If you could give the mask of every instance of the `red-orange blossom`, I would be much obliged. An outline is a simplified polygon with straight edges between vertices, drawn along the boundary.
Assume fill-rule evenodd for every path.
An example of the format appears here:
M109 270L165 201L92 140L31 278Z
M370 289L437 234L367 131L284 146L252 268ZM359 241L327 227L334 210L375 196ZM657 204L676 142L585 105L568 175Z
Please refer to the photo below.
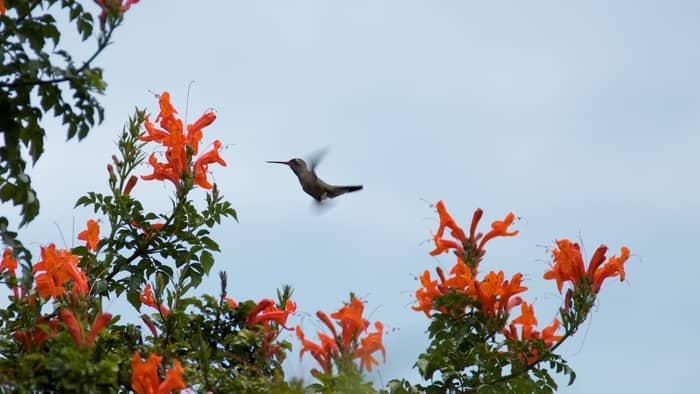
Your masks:
M161 128L157 127L147 116L144 123L147 132L139 137L140 141L148 142L153 141L161 144L166 148L165 157L167 162L159 162L154 154L150 155L148 162L153 168L153 174L142 176L143 180L169 180L178 188L183 176L192 176L193 183L205 189L210 189L214 186L207 180L206 175L209 165L215 163L226 166L226 162L220 157L219 152L222 146L221 142L216 139L213 143L213 148L199 157L192 163L192 158L198 154L200 142L203 136L202 129L212 123L216 119L216 115L211 111L206 112L192 124L187 125L185 134L182 120L176 117L177 111L171 103L169 92L164 92L159 97L160 112L156 119Z

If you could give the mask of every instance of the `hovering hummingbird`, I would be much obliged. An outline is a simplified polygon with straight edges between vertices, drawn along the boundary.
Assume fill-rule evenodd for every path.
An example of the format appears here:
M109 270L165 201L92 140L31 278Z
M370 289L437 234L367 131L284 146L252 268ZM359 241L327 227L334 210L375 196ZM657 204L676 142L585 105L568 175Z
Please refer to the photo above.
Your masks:
M325 200L334 198L346 193L358 191L362 189L363 185L352 185L348 186L334 185L329 184L320 179L316 174L315 169L323 156L326 150L323 150L313 155L308 166L304 160L300 158L294 158L287 161L267 161L267 163L272 163L288 165L298 178L303 190L312 197L319 203Z

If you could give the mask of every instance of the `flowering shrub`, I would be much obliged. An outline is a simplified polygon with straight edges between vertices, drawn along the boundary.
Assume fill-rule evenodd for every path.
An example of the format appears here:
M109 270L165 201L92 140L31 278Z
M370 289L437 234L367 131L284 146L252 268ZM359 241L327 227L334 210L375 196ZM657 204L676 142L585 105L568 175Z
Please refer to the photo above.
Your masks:
M490 271L480 276L479 268L486 253L485 244L496 237L512 237L519 233L509 229L516 217L511 212L502 220L493 222L490 230L483 234L476 231L483 214L481 209L475 210L467 235L450 215L441 200L435 204L441 221L434 237L435 249L429 253L435 255L452 251L457 259L447 276L441 267L436 267L437 279L432 279L430 272L426 269L420 277L421 286L416 292L417 305L412 308L423 313L431 320L429 331L431 343L426 352L420 355L416 365L423 378L432 382L428 386L412 385L406 381L396 380L389 383L392 392L550 392L558 388L549 370L568 375L572 384L575 378L574 372L555 351L565 339L574 334L589 314L604 279L619 276L622 281L625 277L624 264L629 256L629 250L623 246L620 255L605 259L606 247L602 245L596 250L587 271L584 267L579 245L565 239L556 242L557 246L552 252L554 262L550 270L544 273L544 279L555 279L560 293L564 282L571 282L559 317L539 331L533 305L525 302L521 296L527 289L522 283L523 273L515 273L508 281L503 271ZM511 310L520 305L520 315L512 317ZM444 233L449 229L449 239Z

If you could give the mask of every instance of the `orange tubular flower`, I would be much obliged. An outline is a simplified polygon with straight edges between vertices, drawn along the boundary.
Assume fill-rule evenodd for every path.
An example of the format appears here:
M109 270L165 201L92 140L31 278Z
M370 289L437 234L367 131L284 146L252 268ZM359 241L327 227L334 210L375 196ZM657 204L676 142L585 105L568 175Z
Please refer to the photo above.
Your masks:
M378 321L374 323L376 331L369 333L362 339L360 334L368 329L369 322L362 317L364 306L363 302L353 296L350 303L342 307L336 312L329 316L321 311L317 311L317 316L328 328L332 336L318 331L319 344L307 340L300 326L296 326L297 337L302 341L302 349L299 354L301 358L307 351L313 356L322 368L323 373L332 373L332 362L342 359L346 356L360 360L360 368L370 371L374 365L380 364L373 355L376 351L381 351L384 361L386 360L386 350L382 343L383 327L382 323ZM331 317L342 330L339 335L331 319ZM312 373L315 377L320 371L313 369Z
M158 389L159 393L169 393L176 390L180 390L185 388L185 384L183 378L184 370L179 360L173 360L173 368L172 368L166 372L166 379L160 384Z
M532 332L533 328L537 326L538 322L534 314L534 306L527 303L523 302L521 306L521 315L513 320L511 324L515 325L520 324L523 328L523 337L529 337Z
M187 132L184 134L182 121L176 117L177 111L171 103L169 93L165 92L159 96L160 111L155 122L159 122L160 128L156 127L147 116L144 122L146 133L138 137L142 141L147 142L154 141L166 147L165 157L167 162L159 162L153 153L149 158L149 163L153 168L153 174L142 176L143 180L169 180L178 188L183 175L192 176L194 184L209 190L213 187L206 177L209 164L216 163L226 167L226 162L218 155L222 144L219 140L214 141L214 148L210 151L205 153L192 163L192 156L198 155L199 145L203 137L202 129L212 124L216 118L215 114L211 111L205 112L195 123L187 125Z
M99 240L99 224L94 220L91 219L87 221L87 229L83 231L78 234L78 239L81 240L86 241L87 248L92 251L96 251Z
M300 358L302 358L304 353L309 352L320 365L324 373L331 373L333 356L338 353L338 349L334 340L321 332L317 333L321 342L320 345L307 340L303 331L300 326L296 326L296 334L302 343L302 348L300 351ZM318 374L318 370L312 369L312 374L314 375Z
M342 343L344 348L349 348L351 341L356 340L360 332L365 330L370 323L362 317L364 306L363 302L356 297L352 297L350 305L345 305L336 312L331 314L331 318L332 318L338 321L342 329Z
M194 163L194 183L205 189L211 189L213 186L206 180L206 173L208 169L208 164L217 163L223 166L227 165L225 161L220 157L219 152L222 145L219 140L214 140L214 148L200 156Z
M300 359L302 358L304 353L308 352L318 363L321 367L323 373L328 374L332 372L332 362L339 352L335 339L321 332L317 333L321 344L317 344L306 339L305 335L300 326L296 326L296 335L302 343L302 347L300 351ZM317 376L320 372L316 369L312 368L311 373L313 376Z
M67 327L73 338L77 346L83 346L83 334L82 329L79 324L75 316L71 310L65 309L61 309L59 314L63 322Z
M354 357L360 359L360 366L370 372L373 365L379 365L379 362L371 354L377 351L381 351L385 363L386 361L386 350L381 342L383 331L383 326L381 322L377 321L375 324L376 331L367 335L368 336L361 340L361 347L355 350Z
M439 215L440 223L437 232L433 237L436 247L430 254L434 256L449 251L447 250L454 249L458 254L462 254L467 240L466 236L462 228L457 225L455 221L447 211L443 201L439 200L435 205ZM446 228L449 228L451 236L456 239L459 243L455 241L442 239Z
M420 280L422 287L416 291L416 299L419 304L411 308L416 311L421 311L428 317L430 317L430 312L433 308L433 299L444 294L439 288L436 280L431 280L430 272L426 269L420 277Z
M95 339L100 332L110 323L112 319L112 315L108 313L101 313L97 315L88 334L87 339L87 344L90 345L94 344Z
M497 273L491 271L480 281L474 280L474 291L469 291L477 296L481 304L481 310L486 314L490 316L496 316L497 313L507 310L520 303L519 297L515 299L517 302L511 302L511 296L527 291L527 287L521 285L522 273L516 273L510 281L504 281L504 274L502 270Z
M3 15L3 17L6 13L6 8L4 2L4 0L0 0L0 15Z
M203 136L202 129L212 124L216 118L216 115L211 111L207 111L198 119L194 123L187 126L187 144L191 147L193 151L193 155L198 155L198 150L199 144Z
M142 291L141 296L140 294L140 299L143 304L159 310L162 315L166 317L169 315L169 311L167 307L162 304L158 304L153 294L150 284L147 284Z
M560 325L560 321L556 318L555 318L551 325L546 327L542 330L541 337L544 340L547 347L552 347L554 343L559 341L564 337L560 335L555 335L555 332L559 329Z
M468 239L462 228L457 225L455 221L447 211L443 201L439 200L435 205L440 219L438 230L433 237L436 248L430 252L430 255L437 255L448 251L453 250L458 257L468 263L473 269L475 275L475 269L484 253L484 246L489 240L499 236L513 236L518 234L518 230L508 231L508 227L512 224L515 219L514 213L509 213L504 220L492 222L492 229L485 235L476 232L477 226L484 212L480 209L475 210L470 227ZM445 229L451 229L450 234L453 240L443 238Z
M624 264L629 257L630 251L628 248L623 246L621 249L620 257L614 256L610 257L605 264L596 269L593 273L593 290L596 294L602 285L604 279L611 277L620 276L620 281L624 281L625 277Z
M521 315L510 323L509 328L502 332L506 338L513 340L542 339L548 348L551 348L556 342L560 341L564 336L554 335L560 325L559 320L555 318L551 325L544 328L541 333L536 330L537 320L534 314L534 307L527 303L523 302L521 306ZM539 357L537 350L531 347L530 354L527 358L527 363L531 364L537 361ZM516 325L522 326L519 336Z
M7 270L13 277L16 276L16 271L18 264L17 260L13 257L11 248L8 247L4 249L1 263L0 264L0 271Z
M268 322L274 322L287 329L292 330L286 326L286 323L288 316L296 311L296 304L291 300L287 300L285 307L285 309L281 309L276 306L273 300L269 299L265 299L258 302L257 307L252 310L248 316L248 323L253 326L260 324L264 324Z
M505 219L501 221L494 221L492 224L492 228L489 232L484 235L479 244L478 249L483 250L485 244L491 239L501 236L503 237L508 236L514 236L518 234L519 230L507 231L508 228L513 222L516 216L512 213L508 213Z
M582 279L589 280L592 285L592 289L594 293L598 293L605 278L619 276L622 282L625 278L624 264L629 257L630 251L627 247L622 246L620 256L621 257L613 256L606 261L605 256L607 249L606 245L601 245L596 249L587 269L585 268L579 244L571 242L568 239L556 240L557 247L552 252L554 260L550 270L543 274L544 279L555 279L560 293L561 294L564 282L571 282L574 287L578 286Z
M286 326L288 316L296 311L296 304L291 300L287 300L284 309L277 307L273 299L263 299L250 311L247 317L247 324L252 327L257 327L264 335L264 339L262 345L262 350L266 357L270 358L279 350L280 346L278 343L274 343L280 332L280 327L288 330L292 330ZM234 300L227 298L225 300L233 309L236 305ZM231 300L231 304L227 301ZM276 325L271 324L276 322Z
M67 250L56 250L55 245L51 244L46 247L41 247L41 252L42 260L33 266L33 271L35 275L35 284L40 297L45 299L51 297L58 297L63 295L65 291L64 284L72 278L73 282L72 292L78 295L85 295L88 291L87 279L84 272L79 270L78 265L79 257L71 253Z
M131 386L136 394L163 394L170 393L175 390L180 390L185 388L186 386L182 377L184 370L178 360L173 360L173 367L166 372L166 379L161 381L158 371L158 368L163 358L151 353L146 361L142 361L140 354L137 351L134 355L131 365L132 371Z

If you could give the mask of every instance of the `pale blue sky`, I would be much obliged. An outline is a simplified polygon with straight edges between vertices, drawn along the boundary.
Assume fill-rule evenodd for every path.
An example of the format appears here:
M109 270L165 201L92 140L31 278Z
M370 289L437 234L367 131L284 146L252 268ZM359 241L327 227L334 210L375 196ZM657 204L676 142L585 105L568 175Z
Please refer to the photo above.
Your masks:
M456 1L296 1L200 2L144 0L132 7L123 26L101 60L109 87L103 102L108 119L83 142L64 144L65 131L51 121L46 154L31 172L42 202L42 214L22 235L33 247L60 240L55 222L69 239L74 219L79 232L91 212L70 209L84 190L106 190L105 169L117 134L136 105L157 113L156 102L148 92L170 90L175 106L184 110L187 82L195 79L189 103L190 120L212 106L219 116L204 136L231 145L222 153L230 166L212 169L214 179L239 212L240 224L228 222L215 233L223 248L214 270L229 270L230 294L239 299L270 297L283 283L293 285L300 312L335 311L353 290L368 301L368 310L388 327L388 360L371 379L417 378L410 367L426 344L427 319L410 309L418 273L436 266L451 267L453 256L430 257L428 239L438 222L426 201L444 200L453 216L466 227L476 206L485 209L484 225L512 211L521 218L518 238L492 241L482 270L524 271L541 326L550 322L561 299L554 284L540 279L549 257L543 247L562 237L582 238L589 255L600 242L616 252L625 244L632 250L626 283L607 281L591 320L561 352L578 374L577 382L562 393L684 393L691 384L699 346L694 298L700 271L695 254L700 216L700 133L700 58L697 2L595 1L570 6L554 0L525 5L516 1L485 5ZM364 191L339 198L333 208L321 217L313 214L310 202L288 169L264 163L307 154L324 146L332 147L317 172L329 182L365 184ZM170 185L139 183L134 193L151 207L166 206ZM297 363L296 348L289 364L289 377L305 374L313 363ZM314 333L313 319L305 318L303 325ZM216 280L210 280L207 291L217 293Z

